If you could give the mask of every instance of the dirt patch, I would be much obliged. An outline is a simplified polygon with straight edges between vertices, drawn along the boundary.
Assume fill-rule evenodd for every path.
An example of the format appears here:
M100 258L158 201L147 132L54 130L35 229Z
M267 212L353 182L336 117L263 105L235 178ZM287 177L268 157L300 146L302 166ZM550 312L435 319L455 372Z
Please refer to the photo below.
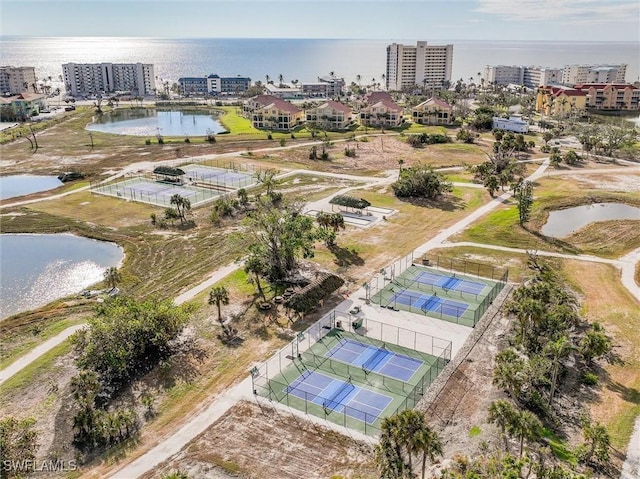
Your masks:
M573 177L573 179L577 181L579 185L589 188L603 189L613 191L623 191L627 192L636 191L640 191L640 175L626 174L622 175L602 175L597 177L589 175L585 175Z
M172 471L180 470L192 477L222 478L239 477L252 478L309 479L339 476L347 478L374 477L375 469L372 464L372 449L370 445L355 441L329 429L270 408L243 401L231 408L226 415L189 443L177 454L155 468L153 472L143 475L143 479L160 478Z

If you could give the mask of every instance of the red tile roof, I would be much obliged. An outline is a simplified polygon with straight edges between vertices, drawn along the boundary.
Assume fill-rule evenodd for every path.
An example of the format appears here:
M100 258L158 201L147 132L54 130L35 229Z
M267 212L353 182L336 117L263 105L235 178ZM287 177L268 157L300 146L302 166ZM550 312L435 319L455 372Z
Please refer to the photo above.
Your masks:
M391 95L387 92L383 91L376 91L368 93L365 97L365 101L369 104L372 104L382 100L393 102Z
M447 109L452 109L452 106L447 103L441 99L432 97L416 106L416 108L426 104L434 104L442 108Z
M318 108L325 106L326 105L337 111L341 111L345 113L349 113L351 112L351 108L346 105L342 104L342 103L331 100L329 100L325 102Z
M280 110L295 114L303 111L289 102L277 97L270 95L259 95L253 98L254 102L262 108L273 105Z

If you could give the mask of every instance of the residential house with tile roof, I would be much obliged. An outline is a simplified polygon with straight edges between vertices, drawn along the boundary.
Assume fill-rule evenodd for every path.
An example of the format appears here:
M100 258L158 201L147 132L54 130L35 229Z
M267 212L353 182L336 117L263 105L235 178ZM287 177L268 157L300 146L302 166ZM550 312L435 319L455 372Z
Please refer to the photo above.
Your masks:
M289 131L303 122L303 111L289 102L277 97L269 95L258 95L247 100L244 104L244 114L251 120L252 124L255 128L271 130L285 131Z
M419 104L412 108L412 118L415 123L426 125L445 125L453 123L453 107L441 99L435 98L429 98L429 99Z
M24 92L22 93L5 97L0 97L0 106L2 121L23 121L37 115L42 111L47 110L46 99L46 95L37 93L30 93Z
M353 121L353 115L350 107L336 101L328 100L316 107L312 108L306 110L306 120L307 122L325 130L346 130Z
M366 105L360 109L360 123L365 126L374 127L398 127L403 121L403 108L396 104L392 99L390 95L386 92L376 91L378 92L372 92L365 97Z
M559 86L545 86L538 89L536 101L536 111L547 116L568 116L572 114L577 114L584 111L586 108L587 95L585 91L567 87Z

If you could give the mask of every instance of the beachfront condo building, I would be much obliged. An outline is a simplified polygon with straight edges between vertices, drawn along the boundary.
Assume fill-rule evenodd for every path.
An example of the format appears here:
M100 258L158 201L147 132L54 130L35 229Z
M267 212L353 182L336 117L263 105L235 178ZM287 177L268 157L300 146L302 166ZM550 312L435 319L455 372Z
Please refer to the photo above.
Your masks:
M565 65L563 69L562 78L562 84L573 86L577 84L594 83L600 84L611 83L624 84L626 81L626 74L627 64L620 64L618 65Z
M640 88L630 84L615 84L617 83L601 84L590 83L588 84L579 84L574 86L575 89L586 93L586 104L587 108L598 110L619 110L636 111L640 110Z
M216 74L211 74L206 77L181 77L178 81L182 94L187 95L237 95L247 90L251 84L251 78L239 76L233 77L222 77Z
M485 84L490 86L493 85L523 85L529 88L536 88L543 86L555 84L561 84L563 69L534 66L510 66L502 65L492 66L486 65L484 75Z
M419 88L445 88L451 80L453 49L453 45L430 45L425 41L418 41L416 46L393 43L387 47L386 88L390 91L396 91Z
M150 64L134 63L130 64L104 63L86 64L68 63L62 65L64 82L67 94L73 96L78 96L120 92L128 92L133 95L144 96L155 94L156 87L155 83L154 66Z
M30 91L35 92L36 88L36 84L35 67L28 67L0 66L0 95L14 95Z

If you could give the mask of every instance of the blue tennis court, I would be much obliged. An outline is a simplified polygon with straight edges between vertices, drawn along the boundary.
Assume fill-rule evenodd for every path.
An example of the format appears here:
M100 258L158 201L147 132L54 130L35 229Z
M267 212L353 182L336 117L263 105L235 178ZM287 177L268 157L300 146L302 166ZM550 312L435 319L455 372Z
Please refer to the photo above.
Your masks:
M458 318L462 316L470 306L468 304L447 299L442 298L435 295L431 296L426 295L415 292L410 293L405 290L393 294L388 303L398 303L421 310L426 311L438 312L450 316Z
M305 371L288 386L286 387L285 392L313 403L323 406L326 412L330 411L341 412L372 425L376 421L391 402L392 398L326 375L318 372Z
M407 382L424 363L423 361L370 345L347 339L343 339L324 355L324 356L361 367L366 371L371 371Z
M441 275L426 271L420 271L414 279L416 281L423 284L434 285L446 289L450 289L472 294L481 294L487 286L486 284L465 280L459 278Z

